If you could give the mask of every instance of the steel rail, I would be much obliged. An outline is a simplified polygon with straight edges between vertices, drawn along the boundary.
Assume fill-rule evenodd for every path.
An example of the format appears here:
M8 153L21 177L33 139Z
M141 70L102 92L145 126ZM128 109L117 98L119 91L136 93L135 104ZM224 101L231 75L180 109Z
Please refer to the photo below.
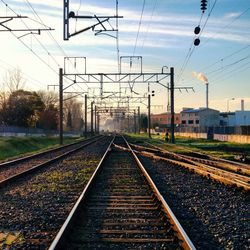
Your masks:
M82 204L84 201L98 173L101 167L106 156L110 150L115 137L114 136L106 151L105 152L92 176L85 187L83 191L79 197L64 223L54 239L48 250L54 250L60 248L63 244L63 237L67 232L71 226L73 222L72 217L73 219L74 214L79 210L80 204Z
M100 137L96 138L96 137L89 141L89 140L84 144L76 148L62 154L52 159L42 163L34 166L26 170L16 174L8 178L1 181L0 184L0 188L4 187L5 186L22 177L34 172L43 168L68 156L73 153L74 153L83 148L103 138L104 137Z
M185 156L177 154L164 150L161 149L160 153L162 153L166 153L177 159L169 159L165 157L160 156L156 156L154 153L158 153L160 152L154 152L154 150L155 149L150 149L140 146L133 144L129 144L137 148L141 148L147 149L153 151L153 153L141 152L137 152L145 156L149 157L153 157L154 159L163 160L173 164L178 165L182 167L187 168L201 175L204 175L223 183L236 186L242 188L246 190L250 190L250 179L249 177L221 169L222 168L217 168L214 166L209 166L205 164L201 163L195 161L190 159L190 157L186 158Z
M134 151L130 146L126 139L123 137L126 143L138 165L142 172L146 178L149 184L153 190L155 194L158 199L162 204L163 209L172 223L172 227L173 226L182 242L182 247L185 249L190 249L194 250L196 249L192 242L179 222L169 206L163 197L160 193L158 189L151 178L142 164L138 158Z
M86 199L87 195L92 187L97 176L103 164L104 160L107 156L107 155L110 150L113 143L114 139L113 139L102 158L98 165L97 169L96 169L88 183L72 209L69 214L66 220L57 234L49 248L49 250L63 249L66 243L65 241L67 234L73 226L77 218L73 217L80 211L81 206ZM137 157L125 139L123 138L125 143L128 147L129 152L133 157L141 173L146 179L153 192L161 204L164 212L168 217L173 228L175 230L179 237L178 237L181 242L182 248L190 250L194 250L196 249L176 218L164 199L159 192L157 188Z
M224 159L217 157L205 154L200 152L196 152L186 148L184 149L190 152L190 153L194 153L199 155L202 157L208 157L208 159L204 159L196 157L193 157L197 159L195 160L206 161L212 161L212 160L216 161L220 163L223 163L233 165L239 169L244 172L244 168L246 171L245 171L248 175L250 172L250 167L248 164L240 163L242 162L237 162L225 159ZM176 153L171 152L167 150L147 142L145 143L151 146L156 149L167 152L167 153L176 154ZM187 155L178 154L187 158L191 157L192 156L185 156Z
M97 138L101 136L97 136L95 137L89 138L85 140L82 140L65 145L57 147L52 149L46 150L42 152L26 156L19 158L4 162L0 163L0 168L2 167L6 167L14 164L21 163L25 161L33 159L37 157L43 156L49 153L53 153L58 151L62 149L65 149L71 146L76 145L81 143L86 142L94 138Z
M185 161L186 162L191 163L195 165L200 165L199 163L203 164L202 166L206 166L212 170L219 169L223 172L226 173L231 173L237 178L245 178L248 182L249 178L246 176L248 175L249 177L250 173L250 166L249 166L245 164L241 165L237 163L231 162L231 164L227 163L224 163L224 161L216 161L189 156L184 155L171 152L150 144L153 148L151 148L145 147L130 143L132 146L140 150L152 151L154 153L161 153L166 154L176 159ZM207 163L209 165L203 165Z

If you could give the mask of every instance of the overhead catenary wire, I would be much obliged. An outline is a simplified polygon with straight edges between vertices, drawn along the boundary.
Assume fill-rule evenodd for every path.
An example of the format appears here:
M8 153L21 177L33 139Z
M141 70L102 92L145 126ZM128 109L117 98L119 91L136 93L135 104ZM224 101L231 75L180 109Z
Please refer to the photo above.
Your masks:
M68 57L68 56L64 50L54 37L51 32L52 31L48 31L48 33L51 38L55 43L64 56L64 57ZM29 1L30 0L25 0L28 5L32 10L33 11L35 16L38 18L42 25L46 26L43 21L38 14L32 5ZM82 1L80 0L80 4L78 10L79 11L81 7ZM78 83L77 85L78 87L84 91L84 90ZM72 62L73 61L70 61L71 65L73 65L74 66ZM89 87L85 82L85 84L87 88Z
M177 82L179 82L186 68L191 57L194 52L195 47L193 43L193 40L192 43L185 58L180 71L179 76L178 74ZM198 39L199 39L205 28L209 19L214 8L218 0L215 0L210 10L208 15L202 28L198 37ZM200 24L203 16L203 12L201 15L201 17L199 22L199 26Z
M224 26L219 30L217 34L206 39L201 45L201 47L203 46L212 39L217 37L220 32L219 32L220 30L224 30L231 26L234 22L247 13L250 9L250 7L248 8L241 13L241 14L237 16L229 23Z
M23 76L24 75L34 83L34 84L37 83L41 86L43 86L43 83L40 81L34 78L25 72L23 72ZM6 70L9 70L9 68L15 69L16 67L1 59L0 60L5 66L4 66L1 65L0 67ZM7 64L8 67L6 67Z
M157 4L158 0L155 0L153 8L151 13L150 20L147 27L146 33L144 37L142 45L142 50L144 47L144 45L146 40L148 36L149 31L152 21L154 14Z
M200 71L204 71L218 64L219 63L220 63L233 56L249 48L250 48L250 44L248 45L247 45L233 52L228 55L227 55L222 58L221 58L215 62L211 64L200 69L198 70Z
M35 53L33 49L31 48L23 41L16 35L15 35L13 31L10 31L12 34L14 36L27 48L34 54L35 54L36 57L45 64L53 71L56 72L49 64L36 53ZM53 59L57 65L57 66L59 65L57 61L55 60L50 53L40 42L41 41L38 41L39 43L46 52L51 58L53 58ZM14 14L18 16L18 12L17 14L4 0L1 0L2 3L7 6L9 10L11 10ZM22 22L29 31L29 27L27 26L23 20L21 20Z
M116 44L117 56L118 70L119 73L120 69L120 56L119 41L119 33L118 29L119 27L118 18L116 18ZM119 3L118 0L116 0L116 16L118 16Z
M11 30L12 35L17 39L30 51L43 63L49 68L57 75L58 75L58 71L53 68L40 56L29 46L22 40L13 32ZM40 45L46 52L49 57L51 57L56 64L59 68L61 67L59 63L57 61L47 49L37 38L38 37L35 37L37 41ZM30 3L27 1L26 1L32 9L35 14L39 19L41 22L41 24L47 27L49 26L45 25ZM7 8L13 12L14 14L18 16L18 15L5 1L1 0L3 4L5 4ZM51 37L56 43L64 54L65 56L66 54L64 51L55 39L50 32L49 33ZM22 20L22 22L29 31L29 28L26 23ZM64 77L67 79L71 81L71 82L75 82L73 80L67 77ZM64 81L67 83L67 80ZM82 89L80 85L79 87ZM75 89L74 85L73 88ZM31 35L33 35L32 32Z
M135 53L137 45L139 35L142 21L143 14L144 12L145 4L146 0L143 0L143 4L141 13L138 27L136 38L134 47L133 51L133 55L134 57Z

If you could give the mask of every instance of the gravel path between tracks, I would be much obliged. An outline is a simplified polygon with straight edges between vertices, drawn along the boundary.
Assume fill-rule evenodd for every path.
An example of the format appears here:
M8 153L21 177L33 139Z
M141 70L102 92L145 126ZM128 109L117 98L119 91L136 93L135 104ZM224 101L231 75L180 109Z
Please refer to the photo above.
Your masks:
M184 168L139 156L145 166L151 177L156 184L159 190L171 208L197 249L207 250L228 249L240 250L249 249L248 241L250 237L249 207L250 199L249 193L235 189L190 172Z
M0 249L38 249L40 250L48 248L53 239L65 220L72 207L83 190L87 182L94 171L107 147L111 138L100 141L90 145L82 150L66 159L43 170L39 170L39 174L28 176L4 188L0 189Z

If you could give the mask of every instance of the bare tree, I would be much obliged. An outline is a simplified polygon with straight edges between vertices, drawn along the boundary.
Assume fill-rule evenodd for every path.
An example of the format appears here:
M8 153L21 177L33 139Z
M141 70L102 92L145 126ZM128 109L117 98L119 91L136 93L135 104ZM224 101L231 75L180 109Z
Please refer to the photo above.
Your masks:
M66 129L72 129L75 131L79 131L81 128L83 119L83 115L82 104L77 101L69 96L67 96L65 97L69 99L64 102L64 124L68 124L67 118L68 120L68 115L70 112L72 128L67 127L69 128Z
M23 89L25 85L26 81L23 76L23 74L20 68L16 67L18 68L16 68L12 70L8 70L4 78L4 83L7 87L10 93L12 93L20 89Z
M37 94L39 95L45 106L45 108L47 108L51 106L51 105L55 107L58 106L58 94L56 92L50 91L49 92L45 91L38 91Z

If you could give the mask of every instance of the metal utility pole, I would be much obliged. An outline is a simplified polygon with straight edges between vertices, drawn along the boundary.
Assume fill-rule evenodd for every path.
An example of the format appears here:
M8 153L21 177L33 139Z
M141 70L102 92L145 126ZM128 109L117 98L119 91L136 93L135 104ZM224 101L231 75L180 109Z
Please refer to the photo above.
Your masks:
M136 129L137 131L136 126L137 128L136 123L136 110L134 110L134 132L136 135Z
M93 106L94 102L92 100L91 105L91 135L93 136L94 131L93 128L93 115L94 111L93 110Z
M138 106L138 134L140 134L140 106Z
M87 136L87 95L85 95L85 139Z
M130 118L128 113L128 132L130 132Z
M170 69L170 97L171 113L171 143L175 143L174 131L175 127L174 120L174 69L172 66Z
M152 95L148 94L148 137L151 138L151 129L150 131L151 125L151 110L150 112L151 106L151 96Z
M98 112L97 114L97 132L99 135L100 131L100 116Z
M59 135L60 145L64 144L63 143L63 69L61 68L59 68Z
M93 128L95 128L94 131L96 134L97 132L97 107L95 104L94 112L94 116L95 120L94 118L95 122L95 127Z

